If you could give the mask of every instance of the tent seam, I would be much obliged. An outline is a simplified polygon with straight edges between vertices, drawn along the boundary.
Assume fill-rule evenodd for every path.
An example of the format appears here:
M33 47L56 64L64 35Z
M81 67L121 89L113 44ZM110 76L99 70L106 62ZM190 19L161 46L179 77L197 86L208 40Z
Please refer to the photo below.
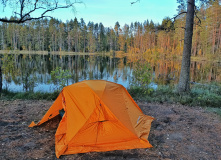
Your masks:
M91 91L92 92L93 92L96 97L103 103L101 104L105 104L103 105L107 107L105 108L108 108L114 117L114 119L115 117L118 122L119 120L119 124L120 122L123 127L124 127L130 132L134 135L139 138L138 136L131 131L126 127L125 126L115 115L114 113L113 115L113 113L106 105L96 93L92 90L90 86L85 83L89 88ZM125 88L121 85L117 84L118 86L124 89ZM114 84L116 83L110 82ZM142 110L141 113L143 113ZM128 93L127 90L126 92ZM103 79L102 81L104 81ZM138 107L137 105L136 107ZM106 89L106 86L105 87Z

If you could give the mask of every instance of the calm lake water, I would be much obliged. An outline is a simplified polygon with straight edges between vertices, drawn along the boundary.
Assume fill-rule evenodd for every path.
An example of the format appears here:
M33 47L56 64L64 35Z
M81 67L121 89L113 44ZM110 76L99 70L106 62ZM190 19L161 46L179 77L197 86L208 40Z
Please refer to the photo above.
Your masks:
M60 67L71 75L71 78L65 81L68 85L84 80L95 79L103 79L121 84L125 87L128 88L133 81L133 67L136 62L137 57L133 55L84 55L81 54L77 55L50 55L16 54L5 55L0 55L2 61L3 77L3 87L11 91L28 91L53 92L59 88L58 84L51 82L51 71L55 70L57 66ZM176 84L178 81L181 64L181 60L170 58L147 58L142 58L145 62L151 64L153 78L151 83L152 87L156 88L158 84ZM192 61L191 66L191 82L204 83L214 81L221 82L221 63L214 63L203 61Z

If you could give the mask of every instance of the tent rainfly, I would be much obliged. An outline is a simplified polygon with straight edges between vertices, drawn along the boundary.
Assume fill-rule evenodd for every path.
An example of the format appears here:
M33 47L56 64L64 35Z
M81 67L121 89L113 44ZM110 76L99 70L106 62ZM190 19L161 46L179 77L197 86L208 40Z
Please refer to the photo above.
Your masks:
M91 152L96 152L116 150L121 150L139 148L149 148L153 146L147 140L152 122L154 118L144 114L123 86L115 83L102 80L88 80L80 82L64 87L63 89L53 104L41 120L36 125L33 121L29 126L30 127L38 126L59 114L59 111L64 110L64 114L60 122L55 135L55 147L56 155L58 158L62 155Z

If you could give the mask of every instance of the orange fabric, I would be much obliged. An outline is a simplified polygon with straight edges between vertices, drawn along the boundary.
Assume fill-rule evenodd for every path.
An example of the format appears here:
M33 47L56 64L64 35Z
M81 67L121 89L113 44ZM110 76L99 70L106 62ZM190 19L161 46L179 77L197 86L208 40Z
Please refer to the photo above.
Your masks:
M64 109L65 113L57 129L55 136L55 148L57 158L61 155L99 151L120 150L138 148L148 148L153 146L147 140L153 118L144 114L123 86L115 83L102 80L89 80L85 81L79 82L64 88L54 103L39 123L35 124L33 121L28 127L32 127L43 123L59 114L59 110Z
M62 108L62 99L63 95L62 97L62 92L61 92L58 97L55 101L54 103L47 112L41 120L42 121L39 121L36 125L32 120L32 122L29 126L29 127L33 127L41 124L53 118L59 114L59 110L63 109Z

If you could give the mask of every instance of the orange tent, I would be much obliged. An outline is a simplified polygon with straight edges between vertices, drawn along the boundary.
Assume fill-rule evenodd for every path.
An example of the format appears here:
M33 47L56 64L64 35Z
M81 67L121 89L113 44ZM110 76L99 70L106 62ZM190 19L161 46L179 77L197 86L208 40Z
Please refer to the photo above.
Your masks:
M115 83L102 80L86 80L63 88L57 99L44 116L39 123L35 124L33 121L29 127L31 127L39 125L58 115L60 110L64 109L65 112L55 134L55 148L57 158L61 155L99 151L121 150L139 148L149 148L153 146L147 140L153 118L144 114L123 86Z

